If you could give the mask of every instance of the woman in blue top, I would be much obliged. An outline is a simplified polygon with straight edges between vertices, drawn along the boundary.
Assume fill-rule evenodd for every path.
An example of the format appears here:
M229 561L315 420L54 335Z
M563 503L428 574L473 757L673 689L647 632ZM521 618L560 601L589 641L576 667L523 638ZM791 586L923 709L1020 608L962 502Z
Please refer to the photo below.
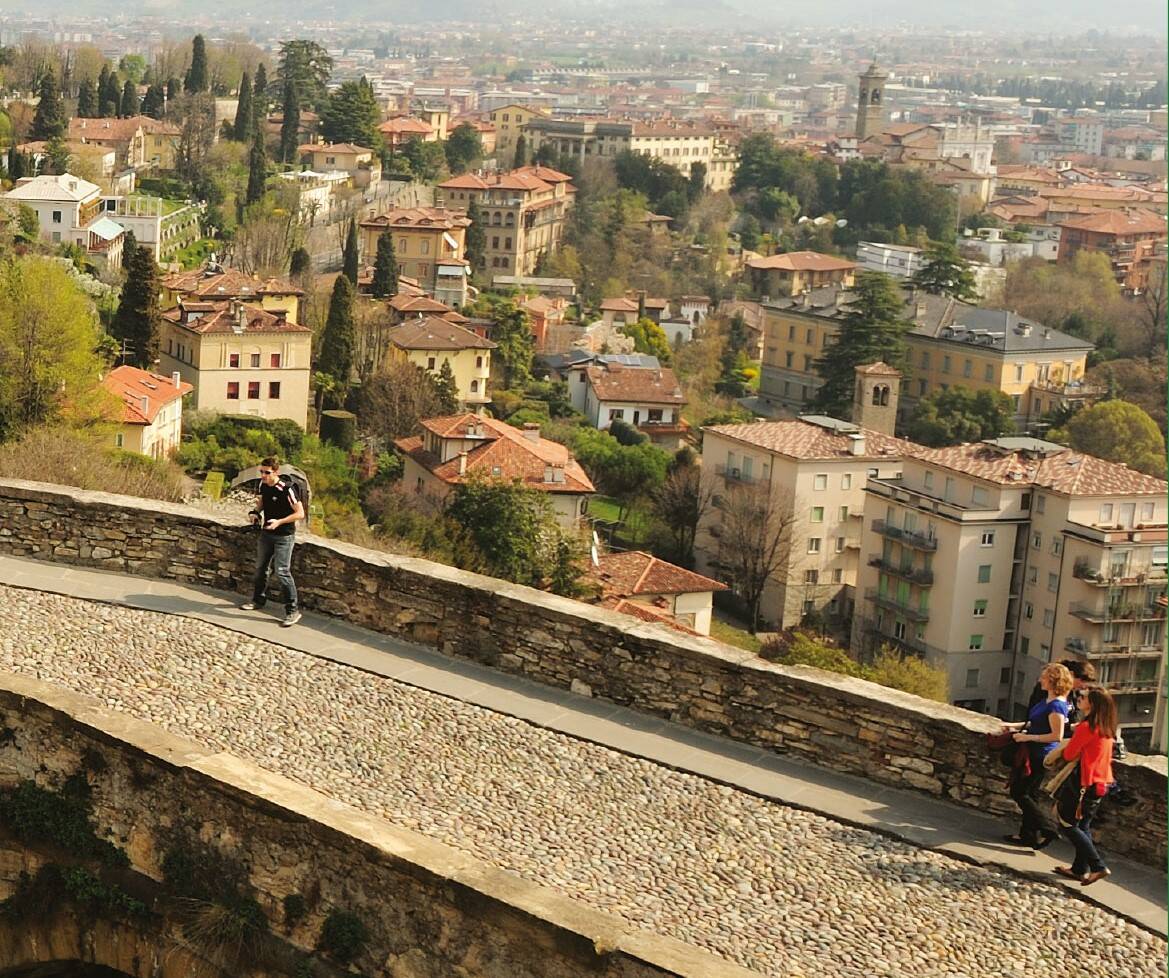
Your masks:
M1010 795L1022 810L1022 820L1018 834L1005 836L1005 841L1014 845L1043 849L1058 836L1049 812L1050 800L1046 804L1038 797L1046 773L1043 764L1044 757L1059 744L1066 728L1069 710L1067 695L1073 689L1074 680L1069 668L1054 662L1043 669L1039 682L1046 696L1032 705L1025 723L1003 725L1003 732L1015 730L1014 739L1019 746L1010 780Z

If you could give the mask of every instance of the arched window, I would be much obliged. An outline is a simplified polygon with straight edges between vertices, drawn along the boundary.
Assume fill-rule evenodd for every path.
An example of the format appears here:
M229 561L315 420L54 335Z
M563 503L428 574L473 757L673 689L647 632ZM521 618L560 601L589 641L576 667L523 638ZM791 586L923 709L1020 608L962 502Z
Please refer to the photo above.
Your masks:
M510 227L514 226L515 219L513 213L510 212L505 215L505 226Z
M881 389L879 386L875 386L872 390L872 398L871 402L873 406L880 406L881 402Z
M478 380L472 380L470 384L470 393L474 394L478 393L479 385Z

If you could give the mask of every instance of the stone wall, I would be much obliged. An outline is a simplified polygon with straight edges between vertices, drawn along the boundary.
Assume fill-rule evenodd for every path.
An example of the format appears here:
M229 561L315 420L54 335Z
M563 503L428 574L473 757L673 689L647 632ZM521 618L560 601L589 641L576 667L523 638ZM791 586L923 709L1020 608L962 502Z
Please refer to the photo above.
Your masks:
M1006 794L1004 771L984 751L984 733L999 729L997 720L864 682L804 667L782 667L742 650L634 620L592 606L414 558L398 557L311 537L296 547L293 566L304 607L551 685L568 688L727 737L885 784L915 790L982 810L1016 811ZM255 538L233 523L180 506L38 484L0 481L0 551L240 591L248 589ZM1129 809L1113 809L1101 834L1110 850L1163 868L1166 858L1166 758L1135 758L1119 766L1119 775L1141 800Z
M315 950L324 919L333 908L353 912L369 930L369 942L353 963L364 975L406 978L749 978L754 973L679 942L628 928L624 923L415 833L398 828L236 758L214 752L39 681L0 672L0 789L32 778L45 788L58 788L70 776L84 770L92 787L94 827L130 856L132 872L162 883L157 889L165 903L166 883L159 862L181 831L221 851L232 863L244 866L272 931L303 952ZM67 917L54 922L50 940L12 939L0 923L0 968L74 956L120 968L130 974L176 978L215 971L193 967L166 921L149 923L153 935L105 922L72 928ZM0 898L9 895L21 870L35 872L40 857L0 837ZM288 928L283 899L292 893L305 898L305 915ZM187 951L210 953L208 946L188 933ZM227 970L238 978L272 972L251 967ZM25 929L34 937L43 921L31 920ZM339 974L326 963L313 974Z

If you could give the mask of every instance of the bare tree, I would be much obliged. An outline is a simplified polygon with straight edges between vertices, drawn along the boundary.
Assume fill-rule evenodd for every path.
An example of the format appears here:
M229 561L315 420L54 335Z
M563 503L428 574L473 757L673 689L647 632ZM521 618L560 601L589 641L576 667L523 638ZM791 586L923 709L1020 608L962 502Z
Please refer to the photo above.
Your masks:
M384 302L361 301L355 309L354 363L360 380L363 384L376 372L383 368L389 349L389 332L392 326L389 310Z
M230 263L245 272L262 276L280 276L288 273L292 252L302 244L303 230L298 218L295 202L290 207L286 195L297 192L294 187L278 188L276 194L268 196L248 209L245 221L237 230L229 247Z
M661 485L651 495L653 510L667 530L672 543L675 559L687 566L693 565L695 540L698 526L710 510L715 491L714 479L704 477L701 467L694 464L679 464L674 466Z
M759 623L759 607L767 585L779 571L786 569L792 551L791 536L796 519L790 491L774 490L765 482L729 486L718 506L723 515L718 532L721 561L730 570L734 590L749 608L751 632L757 632Z
M421 420L441 414L439 395L432 379L422 368L406 361L394 361L376 373L361 386L357 411L360 425L364 432L387 444L394 439L414 434Z
M1167 283L1169 283L1169 267L1163 257L1150 263L1147 285L1140 296L1140 314L1137 318L1140 324L1144 342L1143 354L1154 358L1166 342L1166 314L1169 307L1169 295L1167 295Z
M208 92L179 96L167 108L167 119L180 129L175 152L175 164L178 175L199 193L205 183L208 157L215 143L215 100Z

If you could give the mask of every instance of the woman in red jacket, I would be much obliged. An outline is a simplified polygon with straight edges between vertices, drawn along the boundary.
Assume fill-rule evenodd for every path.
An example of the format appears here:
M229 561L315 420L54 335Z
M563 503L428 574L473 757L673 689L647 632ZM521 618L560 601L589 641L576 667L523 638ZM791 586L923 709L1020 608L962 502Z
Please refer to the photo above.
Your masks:
M1114 700L1104 688L1092 686L1079 698L1083 719L1076 727L1072 737L1061 751L1065 762L1080 761L1079 780L1081 789L1074 813L1060 811L1062 831L1075 848L1075 859L1072 867L1058 866L1054 871L1062 876L1078 880L1084 887L1107 877L1110 873L1094 844L1091 833L1091 823L1113 780L1112 758L1117 726L1117 710Z

